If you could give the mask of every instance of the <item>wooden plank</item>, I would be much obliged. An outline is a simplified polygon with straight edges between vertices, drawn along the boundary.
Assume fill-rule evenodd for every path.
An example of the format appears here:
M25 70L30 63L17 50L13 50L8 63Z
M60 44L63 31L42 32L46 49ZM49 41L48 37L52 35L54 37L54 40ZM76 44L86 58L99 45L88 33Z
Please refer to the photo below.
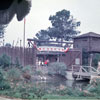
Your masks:
M86 76L97 75L97 73L90 73L86 72L88 73L84 72L80 73L81 72L74 72L73 75L78 76L78 75L82 76Z

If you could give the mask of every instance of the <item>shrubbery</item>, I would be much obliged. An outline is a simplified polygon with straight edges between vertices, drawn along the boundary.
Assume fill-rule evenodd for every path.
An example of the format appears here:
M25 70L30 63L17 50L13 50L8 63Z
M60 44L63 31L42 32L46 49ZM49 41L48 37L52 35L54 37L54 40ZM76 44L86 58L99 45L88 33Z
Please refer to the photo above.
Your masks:
M86 89L90 95L91 94L93 96L99 96L100 98L100 79L96 78L94 79L93 79Z
M0 72L0 90L3 90L10 89L10 84L9 83L5 78L3 73L1 69Z
M48 67L48 73L52 75L58 74L61 75L65 76L66 74L66 70L67 68L65 64L61 62L53 62L55 63L50 63Z
M54 99L57 95L57 99L59 97L61 98L66 97L70 97L68 98L73 97L78 98L82 97L80 98L85 98L85 96L88 97L94 97L95 95L95 98L99 98L100 92L100 80L96 80L96 81L91 83L88 87L85 88L87 89L82 90L78 90L66 87L67 86L62 87L64 86L61 87L61 85L59 88L55 88L55 90L51 89L49 89L49 91L42 86L42 88L38 83L38 87L36 87L34 83L30 82L31 83L26 83L23 81L16 81L18 82L13 81L13 88L11 84L11 88L9 82L6 80L9 78L14 79L19 78L21 73L17 76L18 72L19 74L19 69L13 68L11 69L13 70L9 69L9 71L7 73L7 77L4 77L5 75L2 69L0 72L0 94L6 95L12 97L27 99L32 99L37 98L37 99L41 98L45 98L47 94L48 95L53 95L52 99L53 97ZM29 66L28 68L28 70L27 67L24 69L23 67L22 73L23 71L25 72L29 71ZM4 91L5 89L5 93ZM11 82L12 84L12 81ZM4 92L1 92L2 91Z
M100 60L100 54L99 53L95 53L97 54L94 54L93 59L93 67L94 65L97 69L98 63Z
M46 90L45 87L41 86L37 83L35 84L33 81L26 82L28 81L25 80L30 80L33 74L34 75L42 75L43 73L39 70L33 69L33 67L29 66L28 66L21 68L20 68L16 66L9 67L9 69L5 70L6 67L10 66L10 58L8 56L4 55L0 57L0 63L2 67L0 69L0 94L1 94L12 97L27 99L32 99L37 98L37 99L41 98L45 98L47 94L52 96L52 98L58 98L69 97L82 98L89 97L100 98L100 79L97 79L93 80L89 86L82 90L78 90L66 87L67 86L63 87L63 86L59 88L51 89L51 88ZM48 67L48 73L52 75L58 74L61 75L65 76L66 74L66 70L67 68L65 64L60 62L53 62L55 63L50 63ZM37 85L35 85L38 84L38 88ZM52 99L50 98L49 98L47 99Z
M20 68L22 67L19 62L20 62L17 56L14 62L11 62L11 59L8 55L4 54L0 56L0 65L3 69L7 68L11 66L14 66Z
M9 67L11 63L10 61L10 57L5 54L3 54L0 58L0 66L2 66L4 68Z
M7 71L7 79L10 81L19 81L21 76L21 71L17 68L14 67L10 69Z

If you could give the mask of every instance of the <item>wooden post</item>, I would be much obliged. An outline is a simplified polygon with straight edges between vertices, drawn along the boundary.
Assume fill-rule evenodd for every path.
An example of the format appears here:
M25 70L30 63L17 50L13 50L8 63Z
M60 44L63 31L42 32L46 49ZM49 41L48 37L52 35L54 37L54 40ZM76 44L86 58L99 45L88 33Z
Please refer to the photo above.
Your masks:
M24 63L23 63L25 67L25 23L26 23L25 20L26 21L24 17L24 27L23 33L24 31L23 36L23 61Z
M92 71L91 66L92 68L92 62L93 54L90 54L90 67L89 71L91 72Z

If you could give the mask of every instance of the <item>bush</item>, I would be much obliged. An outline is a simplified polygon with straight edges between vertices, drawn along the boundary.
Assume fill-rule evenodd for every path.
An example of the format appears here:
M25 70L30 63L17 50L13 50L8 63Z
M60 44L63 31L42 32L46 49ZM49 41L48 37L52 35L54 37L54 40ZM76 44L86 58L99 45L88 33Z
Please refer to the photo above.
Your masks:
M33 74L35 75L39 75L42 76L43 74L44 73L40 70L34 70Z
M3 75L3 79L6 79L7 77L7 73L4 69L0 68L0 80Z
M0 90L10 89L10 85L4 77L4 75L1 69L0 71Z
M7 79L6 75L7 77L6 71L4 71L1 67L0 70L0 82L6 80Z
M96 53L95 55L94 53L93 60L93 66L97 67L98 65L99 60L100 62L100 54Z
M22 68L23 73L24 72L27 72L31 74L32 74L32 67L30 66L26 66Z
M7 73L7 78L11 81L16 81L20 80L21 73L19 69L14 67L14 68L8 70Z
M43 88L38 87L40 88L38 88L34 87L30 89L30 92L34 93L37 98L42 98L46 93L47 95L47 91Z
M65 76L66 74L66 69L67 69L66 65L62 62L53 62L55 63L50 63L50 65L48 67L48 74L54 75L57 74Z
M10 66L11 62L10 61L10 57L5 54L3 54L0 58L0 66L2 66L2 68L5 68Z
M71 88L67 88L69 87L63 89L59 89L58 91L55 92L58 94L63 96L67 95L65 96L77 96L78 95L77 92L79 90L74 90Z
M100 93L100 79L95 79L93 80L92 80L91 84L89 84L88 88L86 90L93 94L98 95L99 97Z
M0 90L3 90L10 89L10 84L6 81L1 81L0 84Z
M0 82L4 79L3 76L3 74L0 70Z
M24 67L23 67L22 71L22 75L26 82L30 82L31 80L31 78L33 74L33 70L31 66L26 66Z

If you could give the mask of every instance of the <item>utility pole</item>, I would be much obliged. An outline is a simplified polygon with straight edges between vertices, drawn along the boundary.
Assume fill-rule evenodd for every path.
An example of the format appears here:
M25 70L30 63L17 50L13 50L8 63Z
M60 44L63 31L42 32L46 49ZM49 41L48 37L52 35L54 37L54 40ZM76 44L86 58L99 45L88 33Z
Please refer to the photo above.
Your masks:
M24 67L25 65L25 29L26 19L24 17L24 24L23 37L23 57Z
M26 19L24 17L24 28L23 39L23 46L25 49L25 29Z

